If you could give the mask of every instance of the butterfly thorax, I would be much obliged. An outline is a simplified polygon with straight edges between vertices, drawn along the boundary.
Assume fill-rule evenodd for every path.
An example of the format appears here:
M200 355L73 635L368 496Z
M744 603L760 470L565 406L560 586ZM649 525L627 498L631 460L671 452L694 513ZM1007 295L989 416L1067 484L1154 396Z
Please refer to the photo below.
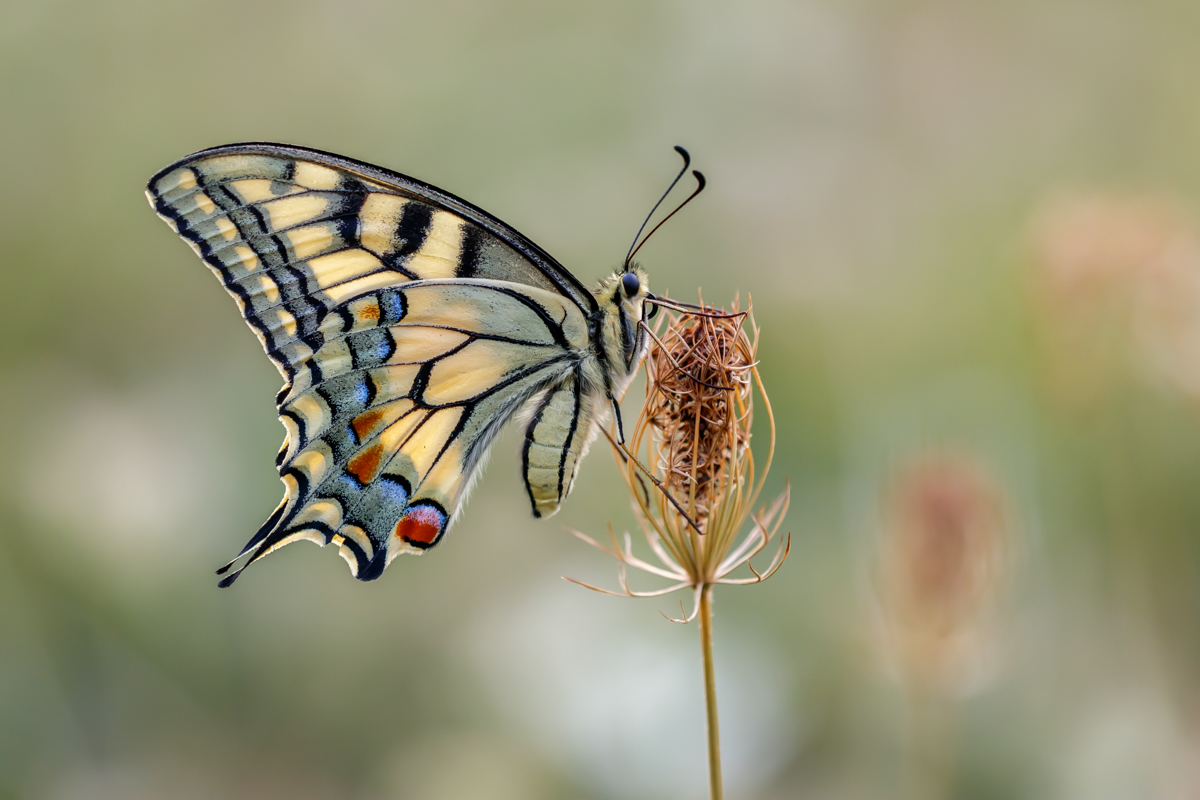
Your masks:
M641 325L647 310L645 301L649 293L646 273L640 267L632 266L627 270L621 270L600 281L593 290L598 305L596 331L593 343L598 358L602 363L602 371L608 383L604 388L612 397L619 398L631 379L647 349L647 336ZM636 280L625 279L625 275L635 276ZM636 287L632 294L628 291L632 286Z

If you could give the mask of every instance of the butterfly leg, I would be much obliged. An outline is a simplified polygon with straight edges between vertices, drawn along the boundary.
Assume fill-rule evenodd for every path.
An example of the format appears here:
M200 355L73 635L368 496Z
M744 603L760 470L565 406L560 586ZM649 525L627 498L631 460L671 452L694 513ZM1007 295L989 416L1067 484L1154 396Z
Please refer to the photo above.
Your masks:
M623 429L623 422L619 403L616 399L610 395L609 399L611 400L614 412L614 416L617 426L618 440L618 444L625 445L625 439Z

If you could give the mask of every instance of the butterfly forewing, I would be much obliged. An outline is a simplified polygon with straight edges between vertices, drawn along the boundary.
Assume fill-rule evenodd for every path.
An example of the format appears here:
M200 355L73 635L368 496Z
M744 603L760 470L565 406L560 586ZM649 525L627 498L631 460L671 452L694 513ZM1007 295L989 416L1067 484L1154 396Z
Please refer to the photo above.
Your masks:
M324 315L353 297L403 281L463 277L505 280L565 294L586 313L594 308L595 300L572 276L523 237L469 204L404 176L331 155L291 147L243 145L206 150L167 168L152 179L147 192L155 209L218 274L286 378L291 378L294 365L307 359L320 339L318 328Z
M276 402L288 435L276 461L287 490L284 501L241 553L254 559L299 538L338 545L358 578L374 579L399 552L418 552L438 542L462 501L487 447L502 424L535 393L544 393L537 420L561 420L563 403L572 400L570 418L592 424L573 371L589 348L587 316L597 302L570 274L521 235L464 201L401 175L320 152L275 145L238 145L203 151L163 170L151 180L147 193L154 208L216 272L287 381ZM536 509L555 507L568 488L587 433L564 432L544 421L536 438L537 447L560 447L561 459L535 449L534 468L555 461L564 477L528 485Z

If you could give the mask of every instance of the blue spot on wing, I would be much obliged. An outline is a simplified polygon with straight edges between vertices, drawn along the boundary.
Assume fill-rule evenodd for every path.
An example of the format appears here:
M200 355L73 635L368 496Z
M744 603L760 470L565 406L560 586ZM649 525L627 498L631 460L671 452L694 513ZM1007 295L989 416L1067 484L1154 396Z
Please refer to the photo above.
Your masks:
M393 349L392 343L386 337L381 337L375 341L372 355L373 359L379 362L385 361L391 356Z
M382 499L390 501L394 503L398 506L404 506L407 502L409 495L408 487L400 481L390 476L385 475L381 476L377 484Z
M397 323L405 316L405 300L403 294L398 291L384 291L379 296L379 305L381 314L380 325L389 325Z
M357 381L352 389L352 398L360 407L364 407L370 403L372 391L366 376L360 374Z

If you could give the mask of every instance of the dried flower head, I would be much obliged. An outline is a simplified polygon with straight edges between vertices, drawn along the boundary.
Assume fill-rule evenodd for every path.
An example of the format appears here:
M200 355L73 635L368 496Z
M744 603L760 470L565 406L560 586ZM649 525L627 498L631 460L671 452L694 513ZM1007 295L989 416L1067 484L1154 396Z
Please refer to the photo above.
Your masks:
M754 364L754 348L741 329L744 316L718 318L686 317L668 330L666 341L647 355L647 367L656 390L647 397L645 419L654 430L658 468L666 475L665 486L679 498L686 498L690 515L702 531L707 529L708 517L729 478L730 468L749 445L752 411L751 374Z
M769 508L751 513L767 476L774 450L775 428L771 408L758 372L756 358L758 335L751 312L738 312L736 300L732 312L665 314L653 334L655 343L647 357L646 401L629 435L628 448L614 443L614 451L632 495L637 517L657 564L635 557L628 533L622 548L613 537L612 553L619 561L620 592L610 592L585 584L589 588L625 596L657 596L689 587L696 594L693 610L677 622L691 621L698 611L702 592L713 584L754 584L771 576L786 558L791 538L778 548L769 566L761 573L749 562L774 539L787 508L789 493L787 488ZM767 413L769 436L765 469L757 475L750 444L756 388ZM671 585L657 591L634 592L627 583L627 566L673 581ZM743 564L749 567L753 577L734 578L730 575ZM753 527L739 542L738 535L749 519ZM584 534L576 534L593 545L601 546Z

